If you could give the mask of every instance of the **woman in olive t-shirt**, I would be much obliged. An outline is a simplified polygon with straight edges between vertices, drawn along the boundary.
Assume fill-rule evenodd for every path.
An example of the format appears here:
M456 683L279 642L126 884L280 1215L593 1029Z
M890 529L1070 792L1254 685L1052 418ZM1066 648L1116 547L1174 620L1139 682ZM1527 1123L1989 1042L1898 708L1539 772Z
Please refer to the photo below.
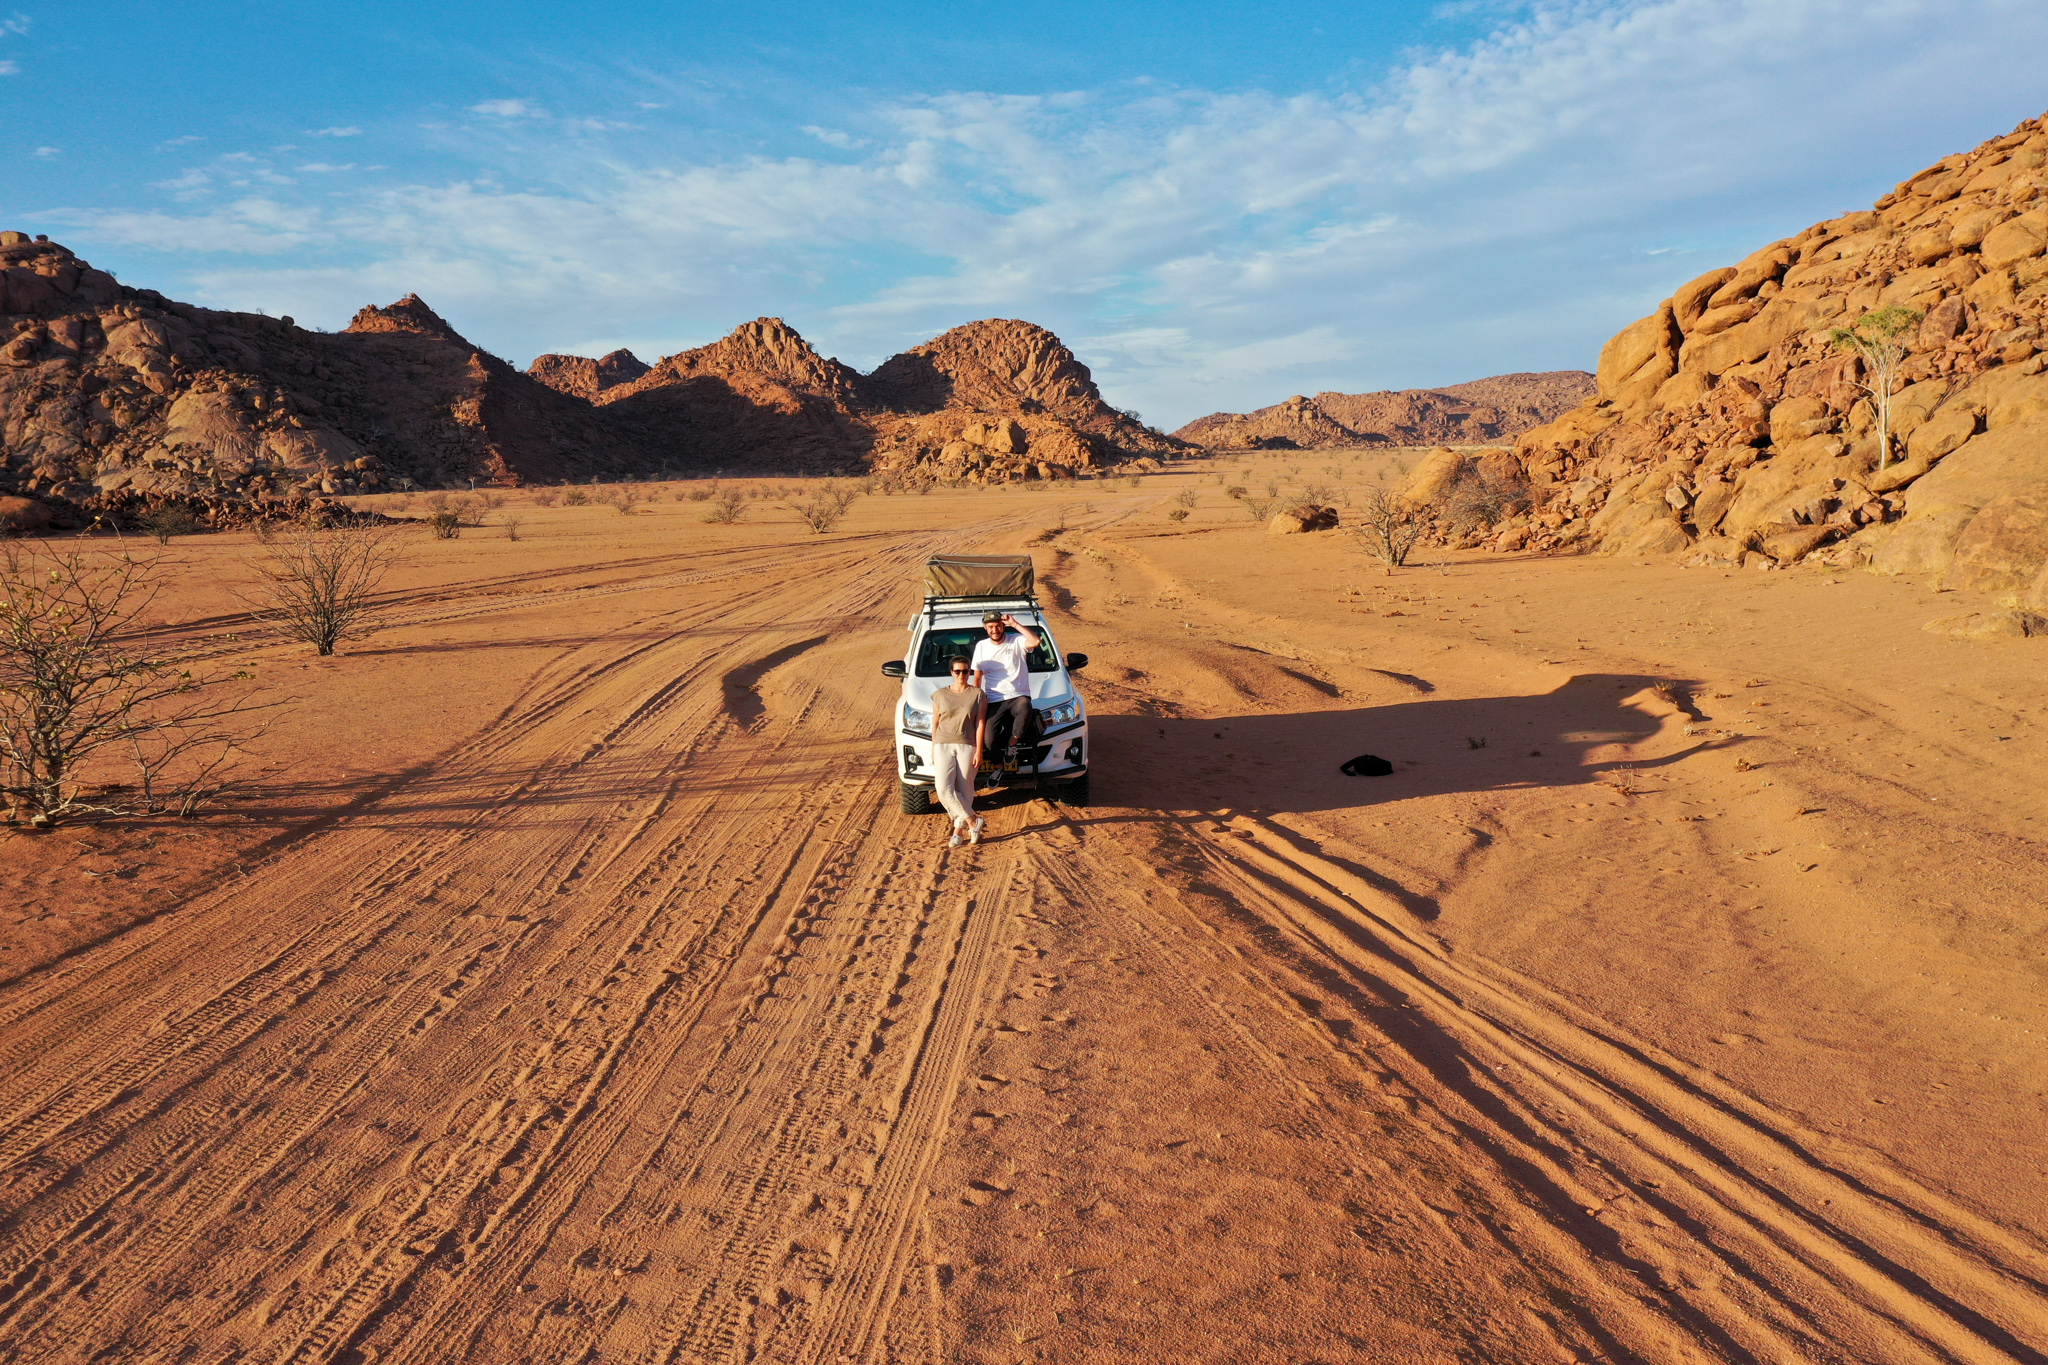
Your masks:
M973 814L974 779L985 738L986 710L983 692L971 683L972 662L967 656L954 656L950 661L951 684L932 693L932 728L936 791L944 807L954 820L948 847L957 847L963 842L978 843L986 822Z

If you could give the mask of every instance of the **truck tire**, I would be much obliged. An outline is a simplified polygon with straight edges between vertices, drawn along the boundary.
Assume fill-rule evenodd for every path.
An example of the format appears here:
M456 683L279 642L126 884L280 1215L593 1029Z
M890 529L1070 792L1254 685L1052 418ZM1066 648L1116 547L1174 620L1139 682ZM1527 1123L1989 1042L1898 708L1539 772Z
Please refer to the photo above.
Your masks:
M1089 776L1085 776L1060 785L1058 792L1058 799L1061 804L1077 808L1086 808L1089 804Z
M905 782L900 784L900 808L903 813L913 815L929 814L934 807L934 788Z

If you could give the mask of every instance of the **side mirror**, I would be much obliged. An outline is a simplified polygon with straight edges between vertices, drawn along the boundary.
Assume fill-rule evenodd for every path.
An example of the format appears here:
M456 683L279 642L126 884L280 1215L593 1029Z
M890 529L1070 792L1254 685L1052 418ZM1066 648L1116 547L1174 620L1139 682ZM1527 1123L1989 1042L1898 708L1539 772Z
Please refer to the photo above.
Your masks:
M1084 653L1070 653L1066 660L1066 666L1069 672L1078 671L1086 667L1090 657Z
M907 667L904 660L893 660L881 664L881 671L885 676L893 678L903 678L907 676Z

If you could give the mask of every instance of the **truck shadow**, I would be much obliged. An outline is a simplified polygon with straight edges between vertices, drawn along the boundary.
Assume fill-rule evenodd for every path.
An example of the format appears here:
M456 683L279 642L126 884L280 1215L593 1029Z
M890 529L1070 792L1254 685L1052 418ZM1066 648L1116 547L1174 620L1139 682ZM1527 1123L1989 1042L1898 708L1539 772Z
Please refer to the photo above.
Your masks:
M1093 800L1102 806L1149 810L1231 807L1254 812L1305 812L1358 807L1449 793L1587 784L1619 772L1647 772L1738 741L1699 739L1672 753L1633 755L1668 723L1627 700L1668 680L1645 675L1585 674L1543 694L1457 699L1420 699L1367 708L1202 718L1094 714L1090 720ZM1339 765L1359 754L1375 754L1394 764L1394 774L1377 778L1345 776ZM1686 698L1695 684L1678 681L1678 709L1691 719L1702 719Z

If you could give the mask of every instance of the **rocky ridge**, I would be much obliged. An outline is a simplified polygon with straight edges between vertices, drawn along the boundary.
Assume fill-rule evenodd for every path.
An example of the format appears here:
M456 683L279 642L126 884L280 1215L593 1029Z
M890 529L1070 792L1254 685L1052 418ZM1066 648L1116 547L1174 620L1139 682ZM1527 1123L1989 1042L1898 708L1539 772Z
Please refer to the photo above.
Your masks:
M470 343L416 295L360 311L341 334L302 329L290 318L201 308L122 284L56 242L0 232L0 497L32 496L43 508L9 512L8 523L74 525L161 501L182 500L217 522L237 520L251 508L301 506L309 499L398 488L531 483L743 468L798 472L855 472L869 465L908 479L1057 477L1096 463L1180 448L1103 404L1087 372L1051 334L1019 322L984 322L957 329L865 377L820 355L781 321L761 318L720 341L647 366L624 350L599 359L544 355L525 374ZM946 453L960 445L982 453L975 460Z
M1085 469L1126 459L1172 455L1184 446L1137 423L1104 402L1089 372L1053 334L1026 321L994 319L970 323L889 359L867 376L820 354L780 318L762 318L743 325L720 341L666 358L635 380L597 390L591 397L615 426L658 459L731 468L779 459L806 470L843 471L864 468L891 477L987 482L1072 476ZM547 382L574 382L576 357L543 356L529 370Z
M583 404L534 381L467 342L414 295L386 308L365 308L342 334L299 329L291 319L200 308L120 284L58 244L11 231L0 235L0 493L27 494L76 510L136 498L194 500L206 507L389 489L402 483L449 487L471 478L513 482L610 472L619 463L614 441Z
M1378 444L1411 445L1503 441L1556 418L1594 392L1594 377L1580 370L1495 376L1443 388L1349 394L1323 391L1312 398L1298 395L1248 414L1216 413L1195 420L1173 434L1182 440L1213 449L1346 447Z
M1602 348L1594 398L1518 440L1515 457L1533 492L1534 510L1502 527L1474 527L1466 539L1500 548L1584 549L1712 564L1786 565L1810 556L2007 596L2013 605L2048 606L2048 249L2048 117L1923 169L1865 210L1822 222L1689 282ZM1831 340L1832 331L1892 304L1919 312L1893 401L1895 447L1881 460L1862 363Z

